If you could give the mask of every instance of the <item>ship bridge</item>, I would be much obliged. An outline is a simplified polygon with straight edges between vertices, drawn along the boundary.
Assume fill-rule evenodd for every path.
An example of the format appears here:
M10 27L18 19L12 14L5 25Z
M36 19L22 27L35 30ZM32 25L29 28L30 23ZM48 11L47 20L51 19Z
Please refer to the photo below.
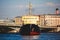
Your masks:
M34 16L30 15L28 16L22 16L23 25L24 24L33 24L38 25L39 17L38 16Z

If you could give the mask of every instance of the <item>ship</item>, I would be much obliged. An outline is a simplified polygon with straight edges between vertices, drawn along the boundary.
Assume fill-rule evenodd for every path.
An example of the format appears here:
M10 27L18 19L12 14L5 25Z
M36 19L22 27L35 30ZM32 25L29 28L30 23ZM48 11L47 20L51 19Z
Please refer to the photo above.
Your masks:
M22 16L23 25L21 26L20 30L20 34L23 35L39 35L40 33L40 29L38 25L37 24L38 20L39 22L39 17L35 15L32 15L32 11L31 13L32 8L32 4L30 2L29 5L29 15Z

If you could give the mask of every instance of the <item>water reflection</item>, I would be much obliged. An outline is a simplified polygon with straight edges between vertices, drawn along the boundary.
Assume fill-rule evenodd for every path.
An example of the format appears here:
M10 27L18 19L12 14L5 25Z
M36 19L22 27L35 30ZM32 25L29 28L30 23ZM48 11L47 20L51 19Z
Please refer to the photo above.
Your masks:
M22 39L25 40L36 40L34 39L38 40L39 39L39 35L35 35L33 36L22 36Z

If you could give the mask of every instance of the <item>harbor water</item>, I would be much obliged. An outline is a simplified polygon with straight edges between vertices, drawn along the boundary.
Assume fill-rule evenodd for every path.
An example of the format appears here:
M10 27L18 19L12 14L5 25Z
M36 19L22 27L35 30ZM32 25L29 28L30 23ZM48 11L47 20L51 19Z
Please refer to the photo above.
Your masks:
M23 36L18 33L13 33L15 34L11 33L7 33L9 34L0 34L0 40L60 40L60 33L40 33L40 35L30 36Z

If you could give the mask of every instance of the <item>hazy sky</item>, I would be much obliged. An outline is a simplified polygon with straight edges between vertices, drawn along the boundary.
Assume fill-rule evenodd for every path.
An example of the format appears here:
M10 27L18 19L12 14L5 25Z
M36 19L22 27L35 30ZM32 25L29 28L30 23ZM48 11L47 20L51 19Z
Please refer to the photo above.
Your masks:
M60 0L4 0L0 0L0 18L7 18L7 17L9 18L13 18L17 16L20 16L28 14L28 10L29 12L28 7L29 1L32 3L32 8L33 6L32 10L33 15L34 14L38 14L36 15L41 14L54 14L55 13L55 9L58 8L60 9Z

